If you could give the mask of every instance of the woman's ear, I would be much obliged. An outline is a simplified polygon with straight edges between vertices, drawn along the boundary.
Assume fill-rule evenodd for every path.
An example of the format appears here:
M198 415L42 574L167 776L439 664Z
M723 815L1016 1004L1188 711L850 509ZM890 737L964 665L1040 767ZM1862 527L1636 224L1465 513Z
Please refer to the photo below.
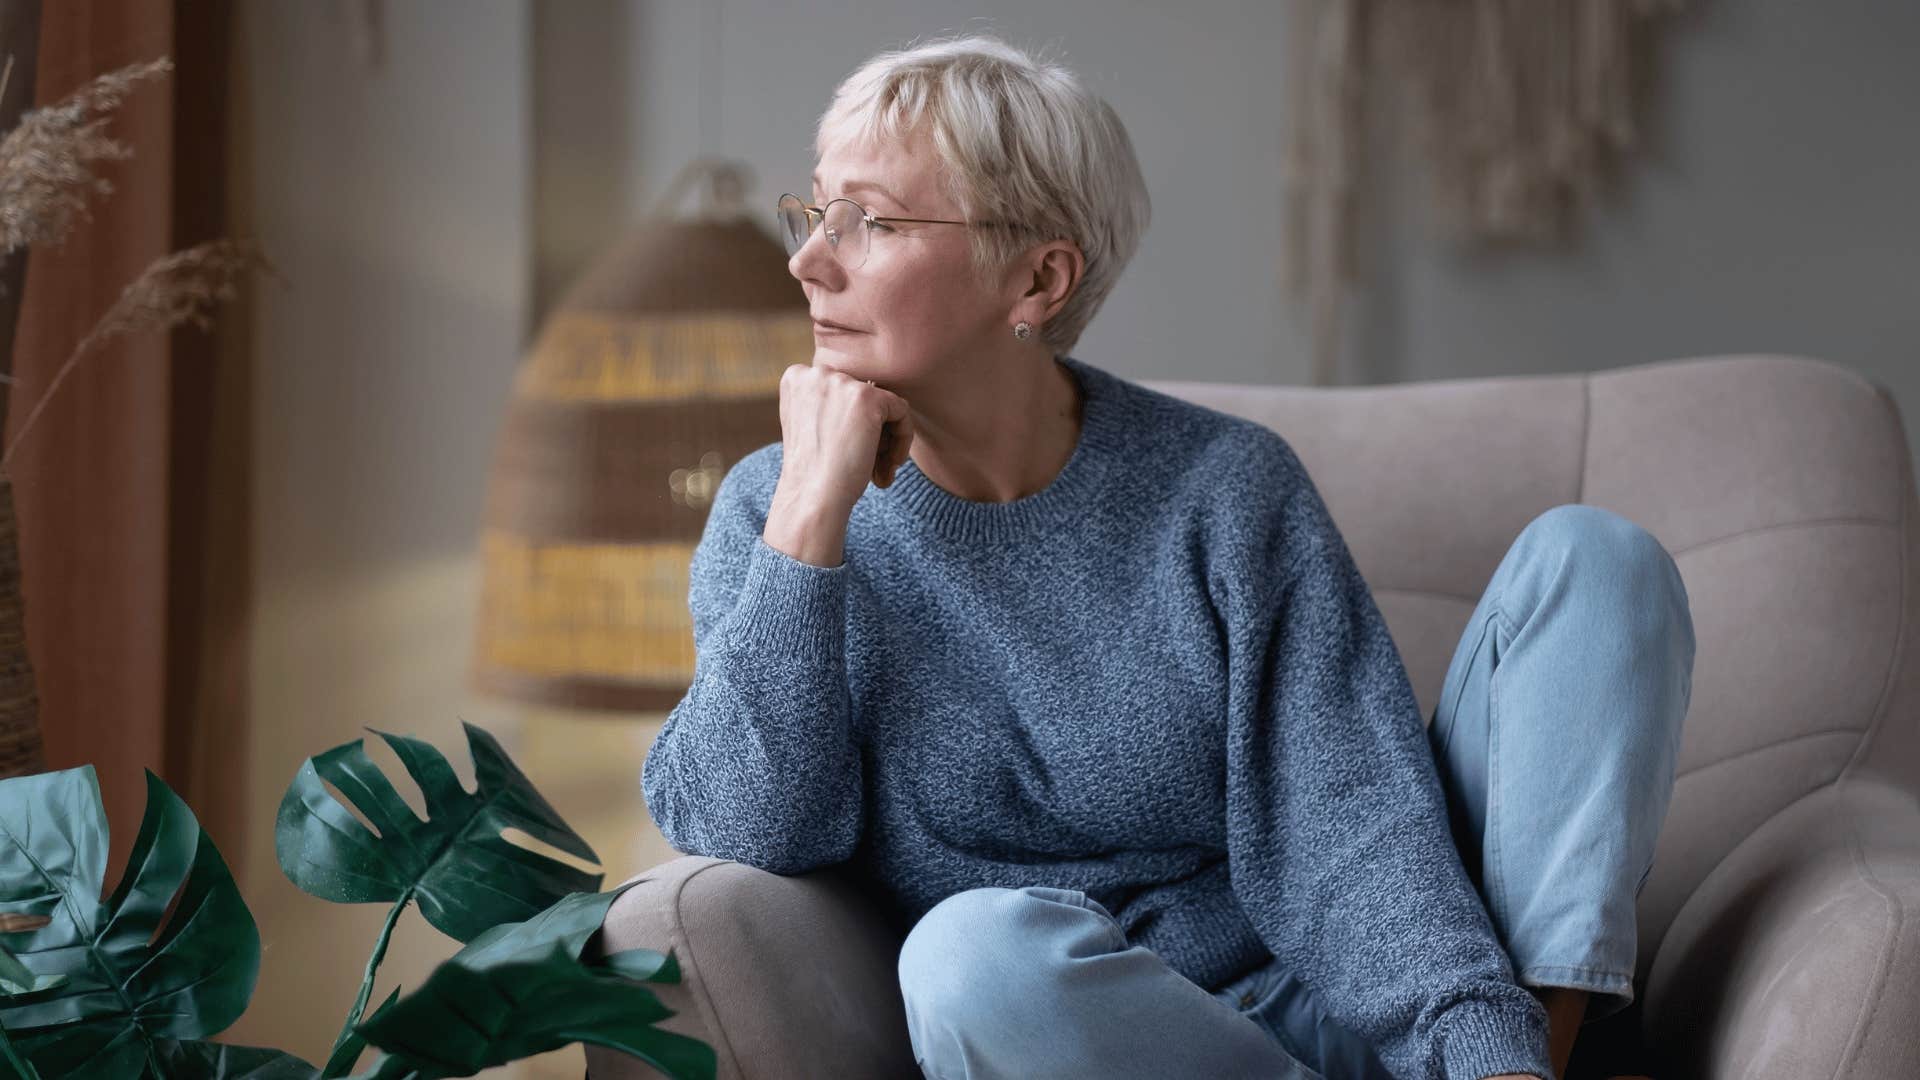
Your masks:
M1069 240L1055 240L1030 250L1021 264L1030 269L1024 277L1026 287L1017 304L1019 317L1036 325L1043 324L1057 315L1078 288L1084 272L1084 258L1078 246Z

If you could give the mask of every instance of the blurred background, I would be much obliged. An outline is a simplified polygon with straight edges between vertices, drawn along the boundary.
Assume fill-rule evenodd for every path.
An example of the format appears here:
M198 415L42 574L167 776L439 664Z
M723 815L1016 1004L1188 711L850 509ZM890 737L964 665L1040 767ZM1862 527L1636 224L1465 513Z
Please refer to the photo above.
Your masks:
M706 397L664 380L592 391L633 407L618 437L644 442L698 397L725 447L703 465L699 428L662 438L661 472L632 482L688 514L640 523L616 552L609 523L563 536L582 511L542 504L556 466L589 459L610 435L517 378L571 305L604 334L623 295L640 307L661 274L736 274L644 247L648 220L692 161L721 158L767 248L741 241L737 278L756 282L745 341L783 341L780 305L805 304L771 236L775 197L809 188L813 126L839 79L875 52L939 33L985 30L1061 59L1114 106L1130 132L1155 205L1145 243L1075 354L1125 378L1350 384L1589 371L1704 354L1769 351L1822 357L1888 385L1910 419L1920 408L1920 216L1912 207L1920 185L1920 6L1880 1L1703 0L1675 5L1643 43L1633 147L1558 244L1469 244L1446 226L1403 115L1380 105L1352 188L1354 276L1331 332L1288 292L1288 138L1301 11L1265 0L1116 3L1091 0L866 0L798 6L764 0L271 0L120 4L64 0L43 12L36 101L52 101L102 71L169 54L178 70L115 119L136 156L111 170L118 190L63 249L28 263L20 348L34 326L85 326L121 285L100 273L101 252L141 235L157 250L217 231L255 238L277 271L220 311L214 335L182 330L155 357L105 356L75 374L16 467L27 610L48 768L96 763L114 828L110 884L139 824L142 765L181 789L236 870L266 948L252 1008L223 1038L322 1058L352 999L385 906L333 906L299 893L277 869L271 823L288 782L305 757L378 728L432 740L472 784L460 721L487 727L600 854L608 887L670 856L640 800L639 769L686 662L683 560L719 471L779 431L765 376L799 357L757 353L760 373ZM616 641L655 640L671 655L640 677L609 660L557 690L608 580L639 565L654 576ZM532 675L484 687L483 595L494 589L543 614L491 663L534 656ZM408 910L375 990L416 984L453 946ZM494 580L565 540L576 602ZM580 1076L577 1047L499 1070L498 1075ZM14 422L48 377L15 352ZM707 316L697 297L643 317L682 329ZM1397 75L1385 65L1359 72L1384 103ZM713 187L697 178L670 211L696 212ZM372 757L401 777L384 745Z

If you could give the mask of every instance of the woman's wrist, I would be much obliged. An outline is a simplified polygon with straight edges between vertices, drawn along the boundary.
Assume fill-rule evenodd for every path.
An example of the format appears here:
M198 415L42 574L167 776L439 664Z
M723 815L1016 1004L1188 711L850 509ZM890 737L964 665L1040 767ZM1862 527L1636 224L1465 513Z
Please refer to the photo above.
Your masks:
M835 567L843 563L845 534L848 514L817 500L791 494L776 488L763 532L763 538L769 546L797 560L821 567Z

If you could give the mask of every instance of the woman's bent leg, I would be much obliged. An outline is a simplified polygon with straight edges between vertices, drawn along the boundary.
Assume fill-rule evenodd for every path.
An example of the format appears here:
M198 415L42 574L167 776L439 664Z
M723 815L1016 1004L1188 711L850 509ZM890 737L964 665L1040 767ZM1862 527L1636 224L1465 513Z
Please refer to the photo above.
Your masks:
M1682 726L1690 695L1695 635L1678 567L1655 538L1624 517L1596 507L1569 504L1545 512L1526 527L1505 556L1471 618L1450 666L1429 734L1447 796L1457 845L1523 985L1588 990L1587 1020L1601 1019L1630 1005L1637 944L1635 902L1647 876L1672 790Z
M978 1080L1003 1077L1106 1078L1190 1076L1319 1080L1258 1024L1172 969L1150 949L1129 945L1107 910L1078 890L1035 887L970 889L941 901L914 925L901 949L899 973L913 1049L925 1074L937 1080Z

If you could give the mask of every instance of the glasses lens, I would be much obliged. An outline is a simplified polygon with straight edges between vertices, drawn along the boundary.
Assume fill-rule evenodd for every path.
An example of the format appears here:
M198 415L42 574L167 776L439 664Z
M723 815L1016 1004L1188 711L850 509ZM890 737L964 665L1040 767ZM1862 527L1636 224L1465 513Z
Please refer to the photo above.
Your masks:
M809 221L802 200L791 194L783 194L778 203L777 216L778 229L789 257L796 253L804 243L809 233Z
M829 245L843 266L849 269L856 269L864 262L867 252L868 238L863 209L852 200L842 198L831 201L825 208L823 225Z

